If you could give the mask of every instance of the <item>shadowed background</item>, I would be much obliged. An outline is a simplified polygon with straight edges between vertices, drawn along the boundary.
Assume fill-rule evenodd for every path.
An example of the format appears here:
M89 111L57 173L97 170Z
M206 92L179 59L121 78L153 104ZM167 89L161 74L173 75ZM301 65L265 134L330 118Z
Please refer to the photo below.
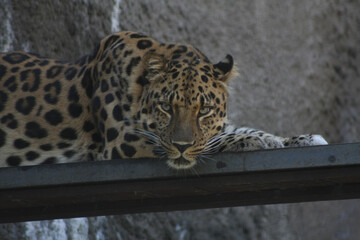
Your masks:
M343 1L307 0L301 1L251 0L241 1L231 0L217 1L213 0L157 1L106 0L38 1L0 0L0 51L25 50L60 59L74 60L90 52L101 39L113 32L125 30L139 31L155 38L160 41L189 43L199 48L214 62L219 62L227 53L233 55L239 69L239 77L232 79L229 112L229 119L237 125L246 125L284 136L289 136L304 133L321 133L330 143L359 142L360 96L360 3L356 1ZM360 218L360 200L339 201L244 207L179 212L71 219L0 225L0 239L267 239L272 240L285 239L358 239L360 232L358 225Z

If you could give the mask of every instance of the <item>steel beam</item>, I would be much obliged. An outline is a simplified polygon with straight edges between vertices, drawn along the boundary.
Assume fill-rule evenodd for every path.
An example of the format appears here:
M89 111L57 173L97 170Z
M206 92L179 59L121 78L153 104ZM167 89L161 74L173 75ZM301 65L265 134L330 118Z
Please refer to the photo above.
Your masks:
M104 161L46 165L0 169L0 223L48 219L147 212L168 211L237 206L343 199L360 198L360 143L270 150L239 153L220 153L198 166L192 171L175 171L168 168L162 159L128 159Z

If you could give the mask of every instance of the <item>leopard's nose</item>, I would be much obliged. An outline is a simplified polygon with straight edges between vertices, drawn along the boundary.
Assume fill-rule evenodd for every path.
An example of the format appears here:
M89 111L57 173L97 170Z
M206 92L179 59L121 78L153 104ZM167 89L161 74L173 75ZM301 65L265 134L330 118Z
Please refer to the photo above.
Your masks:
M174 146L178 148L178 150L182 153L186 151L186 149L187 149L192 146L194 142L190 143L186 142L172 142Z

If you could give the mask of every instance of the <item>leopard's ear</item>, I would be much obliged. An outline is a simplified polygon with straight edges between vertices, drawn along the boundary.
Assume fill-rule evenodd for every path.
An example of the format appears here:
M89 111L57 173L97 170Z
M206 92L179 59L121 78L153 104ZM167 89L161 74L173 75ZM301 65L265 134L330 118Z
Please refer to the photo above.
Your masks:
M232 77L236 76L237 74L236 66L234 66L234 61L232 56L228 54L223 60L218 63L213 65L214 67L215 73L218 73L217 76L218 79L224 82L226 82Z
M145 64L144 68L153 76L159 75L159 74L164 72L166 70L167 62L164 56L151 52L147 52L149 53L146 53L143 59Z

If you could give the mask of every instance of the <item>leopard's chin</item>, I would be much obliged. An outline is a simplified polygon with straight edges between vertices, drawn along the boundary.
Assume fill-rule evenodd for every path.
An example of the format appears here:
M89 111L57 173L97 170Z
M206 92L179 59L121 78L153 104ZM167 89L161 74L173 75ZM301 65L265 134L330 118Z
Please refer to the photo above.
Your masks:
M189 169L196 165L196 160L191 160L185 159L185 158L181 156L181 157L174 159L168 159L167 162L168 166L174 169Z

